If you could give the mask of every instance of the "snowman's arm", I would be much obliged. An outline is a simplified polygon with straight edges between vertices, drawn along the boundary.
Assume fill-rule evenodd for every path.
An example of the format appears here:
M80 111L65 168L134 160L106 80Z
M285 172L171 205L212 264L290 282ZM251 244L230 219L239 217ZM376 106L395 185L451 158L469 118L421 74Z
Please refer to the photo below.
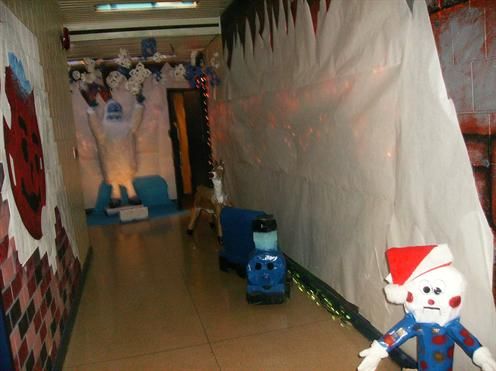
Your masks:
M408 314L400 321L388 331L379 339L377 341L389 352L405 343L407 340L416 335L413 328L416 323L415 318L410 314Z
M143 104L139 103L136 103L134 109L131 120L131 130L134 135L138 129L141 124L143 116L144 108Z
M448 333L451 338L458 344L469 357L472 358L475 351L481 347L481 345L477 338L470 333L458 320L454 320L448 324Z
M457 319L448 325L448 332L450 336L463 350L473 361L478 366L484 371L496 371L496 363L488 348L482 346L476 337L469 332Z
M105 134L102 123L98 119L97 115L93 108L89 107L87 111L89 124L91 130L93 134L97 140L101 140L104 138Z
M359 355L364 358L358 368L358 371L372 371L376 369L381 359L387 357L390 351L401 345L416 334L413 326L416 324L415 320L412 315L408 314L383 336L379 339L374 341L371 345L371 347L360 352Z

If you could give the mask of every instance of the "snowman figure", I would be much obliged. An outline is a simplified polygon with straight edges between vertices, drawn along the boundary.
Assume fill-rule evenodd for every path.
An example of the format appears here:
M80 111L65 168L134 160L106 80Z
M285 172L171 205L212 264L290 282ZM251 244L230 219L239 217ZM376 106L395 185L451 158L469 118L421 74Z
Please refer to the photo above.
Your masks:
M127 191L129 203L137 205L141 203L133 185L133 180L137 170L136 156L135 151L135 135L142 121L144 106L137 101L130 121L123 118L123 112L121 104L114 100L109 100L106 105L105 109L105 113L103 121L99 120L94 109L90 106L87 112L91 130L96 140L100 161L105 183L111 184L111 198L109 207L114 208L120 206L121 202L121 195L120 186L122 185Z
M388 248L386 255L391 274L385 279L390 283L385 287L386 299L395 304L403 304L406 313L404 318L379 339L374 341L369 348L359 353L364 358L359 366L357 371L372 371L376 369L381 359L387 357L390 351L400 346L410 338L417 336L417 354L418 370L439 371L452 370L454 347L456 342L479 368L485 371L496 371L496 363L488 348L482 346L479 342L460 322L460 312L462 307L466 283L461 273L452 266L453 257L447 245L438 245L398 247Z

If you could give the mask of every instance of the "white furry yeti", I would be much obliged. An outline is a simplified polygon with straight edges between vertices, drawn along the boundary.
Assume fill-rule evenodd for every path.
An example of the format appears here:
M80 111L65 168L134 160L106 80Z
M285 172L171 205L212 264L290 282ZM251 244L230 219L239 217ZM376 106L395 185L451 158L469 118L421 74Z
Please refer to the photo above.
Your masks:
M105 182L111 185L111 194L110 207L118 207L121 203L121 196L120 185L124 186L127 192L130 204L137 204L141 203L137 195L132 182L137 170L135 147L135 135L142 121L144 106L140 103L136 103L132 115L131 120L124 120L122 106L117 102L113 100L109 100L106 105L104 119L100 122L92 106L87 109L90 127L92 132L95 137L98 149L101 166Z

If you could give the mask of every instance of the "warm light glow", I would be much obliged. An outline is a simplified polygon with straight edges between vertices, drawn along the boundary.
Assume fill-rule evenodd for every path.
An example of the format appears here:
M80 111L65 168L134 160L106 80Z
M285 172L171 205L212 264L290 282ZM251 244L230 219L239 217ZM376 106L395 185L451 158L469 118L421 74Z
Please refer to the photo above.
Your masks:
M176 9L182 9L197 8L198 2L196 1L165 1L161 2L155 2L133 3L123 3L101 4L96 5L95 8L97 12L125 11L140 11L153 10Z

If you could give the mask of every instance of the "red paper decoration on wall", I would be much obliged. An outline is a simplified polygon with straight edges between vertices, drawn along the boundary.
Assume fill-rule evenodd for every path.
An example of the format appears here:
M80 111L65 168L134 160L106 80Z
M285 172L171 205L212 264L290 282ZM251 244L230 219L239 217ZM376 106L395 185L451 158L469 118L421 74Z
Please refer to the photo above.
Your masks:
M21 218L26 228L32 237L38 240L42 237L41 214L46 202L46 188L44 163L41 139L35 110L34 95L32 90L27 94L22 89L21 85L10 65L6 70L5 90L11 110L11 127L9 128L5 119L3 119L4 138L7 164L13 196Z

